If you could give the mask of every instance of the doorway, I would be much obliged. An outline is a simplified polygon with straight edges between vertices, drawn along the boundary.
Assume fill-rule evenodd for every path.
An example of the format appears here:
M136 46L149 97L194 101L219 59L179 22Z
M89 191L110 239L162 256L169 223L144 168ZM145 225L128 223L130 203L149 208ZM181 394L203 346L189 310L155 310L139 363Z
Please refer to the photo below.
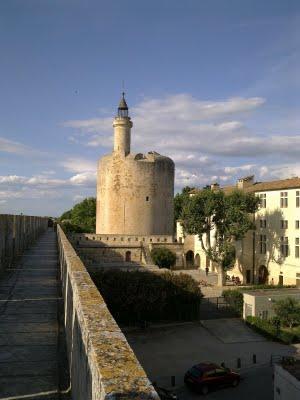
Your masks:
M125 257L125 261L127 262L131 262L131 251L126 251Z
M187 268L190 268L194 266L194 252L190 250L186 253L186 264Z
M265 284L267 283L268 275L268 271L265 265L261 265L259 268L258 273L258 283L261 284Z

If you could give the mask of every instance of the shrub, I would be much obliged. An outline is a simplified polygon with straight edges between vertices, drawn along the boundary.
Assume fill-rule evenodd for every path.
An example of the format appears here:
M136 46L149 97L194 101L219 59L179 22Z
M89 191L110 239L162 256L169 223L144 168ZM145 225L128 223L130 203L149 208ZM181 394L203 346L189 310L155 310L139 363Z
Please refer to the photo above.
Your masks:
M246 323L259 333L270 339L275 340L279 340L283 342L284 343L289 344L293 342L298 340L298 337L294 333L286 331L281 330L269 320L264 320L258 317L248 316L246 319Z
M257 331L265 336L270 337L268 338L273 339L277 338L277 327L272 324L267 321L269 320L264 320L258 317L250 316L249 315L246 319L247 323L250 325Z
M230 290L225 290L222 292L222 296L224 297L226 301L231 307L235 311L241 316L243 313L243 293L239 290L238 289L232 290L228 289Z
M173 252L168 249L164 247L156 247L151 250L151 257L154 263L160 268L168 268L168 269L174 265L176 261L176 256Z
M132 324L142 321L151 321L194 320L199 318L199 307L202 295L199 287L196 281L192 279L189 275L183 274L176 275L168 271L160 274L155 274L148 272L142 272L138 271L134 272L113 270L108 272L99 271L91 275L96 285L103 296L108 307L116 320L121 323Z

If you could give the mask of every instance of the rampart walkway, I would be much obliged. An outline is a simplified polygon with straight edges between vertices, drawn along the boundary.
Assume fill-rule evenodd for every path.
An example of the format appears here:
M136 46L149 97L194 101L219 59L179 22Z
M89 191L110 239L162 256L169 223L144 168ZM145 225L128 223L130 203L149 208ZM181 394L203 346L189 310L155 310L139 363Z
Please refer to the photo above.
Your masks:
M66 361L64 346L64 339L58 318L62 313L59 309L63 309L60 290L60 277L58 271L58 257L56 239L56 234L52 229L44 233L32 247L24 253L20 261L16 262L13 268L6 271L5 275L0 280L0 400L7 399L60 399L58 393L60 389L66 389L68 385L68 378L65 374L68 369Z

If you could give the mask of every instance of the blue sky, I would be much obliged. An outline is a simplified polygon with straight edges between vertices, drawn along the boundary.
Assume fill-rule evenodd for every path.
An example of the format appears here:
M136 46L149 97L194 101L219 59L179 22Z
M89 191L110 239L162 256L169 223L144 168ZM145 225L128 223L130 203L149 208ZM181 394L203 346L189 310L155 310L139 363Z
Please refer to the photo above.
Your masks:
M130 1L46 0L1 0L0 5L0 39L1 59L0 82L0 212L47 215L58 215L84 197L95 194L95 174L97 158L111 150L112 121L124 82L134 126L132 133L133 151L157 151L172 157L176 163L176 191L186 185L201 186L216 180L222 185L234 182L236 178L255 173L257 181L300 175L299 147L300 115L300 3L296 0L267 1L245 0Z

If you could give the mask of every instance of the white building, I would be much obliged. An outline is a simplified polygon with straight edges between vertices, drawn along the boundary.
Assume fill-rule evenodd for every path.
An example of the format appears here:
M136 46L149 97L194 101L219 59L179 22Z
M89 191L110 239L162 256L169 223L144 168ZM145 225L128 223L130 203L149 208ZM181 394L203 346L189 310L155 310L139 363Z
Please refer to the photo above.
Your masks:
M247 316L254 316L259 317L263 319L267 319L275 316L274 307L275 302L289 297L293 298L299 301L300 299L300 290L297 288L284 288L280 289L253 290L243 292L244 305L243 303L243 317L245 320Z
M243 283L261 283L290 284L300 286L300 178L295 178L265 182L254 182L254 176L239 179L236 185L228 186L221 188L217 184L211 185L211 190L222 190L227 194L237 189L256 194L260 199L260 207L253 217L256 227L256 231L249 231L241 242L236 243L237 259L234 269L228 273L232 275L239 276ZM207 258L201 247L200 241L197 236L184 236L180 224L177 231L177 240L184 242L184 246L187 265L203 268L207 266L214 270L214 266ZM196 189L191 194L197 193Z

